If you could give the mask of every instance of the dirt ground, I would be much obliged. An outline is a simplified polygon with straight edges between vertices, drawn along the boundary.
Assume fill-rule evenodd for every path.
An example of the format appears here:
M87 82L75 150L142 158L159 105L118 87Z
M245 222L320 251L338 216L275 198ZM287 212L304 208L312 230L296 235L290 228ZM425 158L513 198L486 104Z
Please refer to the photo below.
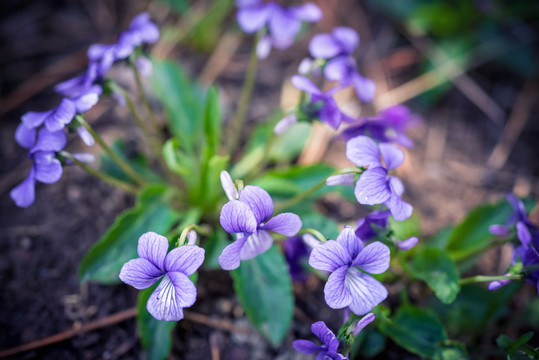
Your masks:
M89 44L107 40L125 26L133 15L145 8L145 1L86 1L72 2L53 0L37 2L12 0L3 3L7 11L0 16L0 91L2 99L0 103L0 250L0 350L41 339L133 307L136 300L136 291L127 286L80 285L76 271L81 258L121 211L134 203L133 197L100 182L75 167L65 168L61 181L52 185L37 185L35 204L27 209L17 208L9 197L9 190L25 177L29 166L24 149L19 148L12 137L22 114L30 110L47 109L57 101L51 86L85 67L84 52ZM423 234L428 235L463 218L468 210L482 203L501 199L508 190L537 199L539 193L538 132L535 102L519 120L515 110L533 90L533 82L501 72L487 63L469 74L501 107L505 115L501 122L492 121L469 97L453 86L434 106L426 107L420 100L412 99L407 104L424 119L422 125L410 133L417 146L406 151L407 159L399 174L406 185L406 198L421 217ZM309 336L309 325L316 320L324 320L337 329L339 321L324 303L321 282L314 279L295 288L297 294L311 293L315 302L298 297L292 329L280 348L274 349L250 327L233 293L231 279L226 272L204 270L200 273L198 301L190 311L230 325L250 329L249 334L226 330L196 321L182 320L176 328L171 359L211 359L213 350L218 350L221 359L306 359L291 348L293 339ZM390 66L391 60L403 47L398 28L388 19L350 0L347 6L337 9L320 2L328 17L312 32L323 32L340 23L358 29L362 39L361 54L372 54L373 45L379 62L367 55L360 58L367 75L375 79L381 90L394 87L414 77L419 71L412 62L408 65ZM134 317L36 350L16 355L22 359L137 359L145 357L137 339ZM283 74L290 77L306 52L309 36L305 36L293 50L275 52L260 65L255 95L250 107L250 120L261 121L279 105ZM245 38L232 58L219 74L216 81L223 98L226 115L232 109L238 96L248 57L250 39ZM109 140L118 135L134 142L138 136L123 108L116 107L113 100L104 100L91 116L92 125ZM173 52L194 76L199 75L208 56L182 47ZM331 139L321 157L330 163L345 166L343 142ZM483 270L493 274L503 273L508 257L498 250L482 262ZM524 122L522 133L517 131L513 142L491 155L508 131L503 124ZM344 203L339 205L340 218L348 219L357 210ZM400 39L391 46L376 45L389 36ZM411 355L399 355L391 351L383 358L416 359ZM67 145L71 149L87 150L77 140ZM112 74L122 78L121 68ZM382 64L384 76L380 75L378 64Z

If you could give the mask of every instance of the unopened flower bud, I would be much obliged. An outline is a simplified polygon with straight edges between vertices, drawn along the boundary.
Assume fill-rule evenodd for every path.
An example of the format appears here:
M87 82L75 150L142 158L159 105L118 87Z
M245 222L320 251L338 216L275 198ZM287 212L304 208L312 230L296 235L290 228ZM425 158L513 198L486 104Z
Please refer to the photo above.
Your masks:
M295 114L291 113L284 117L278 122L274 128L274 133L278 135L282 134L288 130L291 126L297 122L297 118Z
M402 241L398 240L397 243L397 245L398 249L404 251L412 249L418 242L419 241L418 237L411 237L407 239Z
M239 199L239 193L230 175L227 171L223 170L222 172L221 170L220 178L222 186L229 200L235 200Z
M350 186L355 184L355 178L354 174L348 173L350 174L341 174L335 175L328 177L326 181L326 185L331 186L341 185L345 185Z

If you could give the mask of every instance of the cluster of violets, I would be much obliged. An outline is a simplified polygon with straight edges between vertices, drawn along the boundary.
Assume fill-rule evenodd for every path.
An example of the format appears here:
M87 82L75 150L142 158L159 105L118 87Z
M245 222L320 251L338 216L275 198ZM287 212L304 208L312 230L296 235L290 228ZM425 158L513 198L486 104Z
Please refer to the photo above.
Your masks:
M518 270L524 272L527 281L535 286L539 293L539 228L531 222L527 215L525 207L522 201L513 194L507 194L507 201L511 204L513 211L511 215L504 225L499 224L493 225L488 230L494 235L504 237L510 236L513 229L515 227L517 237L520 243L514 247L512 262L510 267L514 267L519 261L522 265L522 269ZM511 282L512 281L508 279L492 281L489 285L489 290L495 290Z
M273 216L274 204L269 194L261 187L235 183L226 171L221 172L221 183L229 201L221 208L220 225L236 239L224 249L218 260L223 270L235 270L243 261L251 259L267 251L274 244L273 232L286 236L284 243L285 254L294 280L306 279L306 263L328 277L324 290L326 303L333 309L344 309L362 318L353 324L353 332L356 336L362 328L375 319L371 310L387 298L388 293L385 287L370 274L383 274L390 265L390 247L374 238L386 236L389 216L402 221L412 214L412 206L401 199L404 187L401 181L388 173L403 163L405 153L394 144L410 147L412 143L405 133L415 120L406 107L396 106L385 110L376 118L353 119L341 111L334 98L335 93L351 85L361 101L372 102L375 92L375 83L359 74L352 54L359 45L359 37L353 29L338 27L332 33L316 35L310 43L309 50L314 60L308 59L302 62L299 75L292 77L292 83L306 94L298 111L310 120L319 119L337 130L344 121L351 125L342 133L347 142L347 158L359 167L352 173L338 175L328 178L327 185L355 185L358 202L365 205L380 205L377 209L357 222L356 230L346 226L335 240L315 239L311 234L297 235L303 226L300 217L292 213L283 213ZM163 277L147 304L148 311L158 320L179 320L183 318L182 308L192 305L196 291L187 277L193 273L203 261L203 252L191 249L193 260L187 264L180 255L188 252L187 248L199 248L192 242L178 247L167 254L168 243L164 237L149 233L139 239L139 258L127 262L122 269L120 279L138 289L147 288ZM238 0L238 23L246 33L263 32L256 48L259 58L265 58L272 47L285 48L291 45L301 26L302 21L316 22L322 15L319 8L309 3L297 7L285 8L274 2L264 2L260 0ZM318 353L317 359L347 359L338 350L343 350L338 338L322 321L312 325L312 331L323 344L318 345L306 340L296 340L293 345L298 351L309 354ZM306 75L318 76L322 74L328 80L338 84L324 92ZM299 117L291 113L276 126L275 133L283 133ZM394 245L401 250L411 249L419 241L416 237L401 241L394 238Z
M26 179L11 191L10 195L16 204L21 207L28 207L35 201L35 182L53 183L59 180L62 174L62 163L58 157L58 153L66 146L66 134L64 129L77 132L84 143L89 146L94 145L94 139L88 131L77 119L77 115L89 111L98 101L103 91L102 84L106 73L115 62L128 58L138 46L155 42L159 37L159 28L150 21L150 14L142 13L132 20L127 30L120 35L117 42L113 44L95 44L89 47L87 54L89 60L89 64L86 71L82 74L59 84L55 88L56 92L63 96L60 104L51 110L39 112L28 112L23 115L15 134L15 139L19 145L29 150L28 157L32 160L33 165ZM137 65L143 74L147 72L149 60L140 56L136 61ZM91 161L92 157L87 154L73 155L80 161Z

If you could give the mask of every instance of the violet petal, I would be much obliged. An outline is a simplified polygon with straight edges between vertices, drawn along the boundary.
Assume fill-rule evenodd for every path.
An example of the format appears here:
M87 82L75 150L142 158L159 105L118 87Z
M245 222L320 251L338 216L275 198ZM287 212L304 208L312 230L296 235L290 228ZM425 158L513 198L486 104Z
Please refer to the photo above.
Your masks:
M234 270L240 266L240 254L242 248L246 242L248 237L243 237L238 239L234 242L226 247L224 249L220 256L219 255L218 261L223 270Z
M224 205L220 214L220 222L224 229L231 234L238 233L248 233L250 234L256 232L258 224L254 214L250 207L246 204L238 200L231 200Z
M147 260L153 264L156 267L162 271L166 270L165 269L165 258L167 254L169 247L169 243L167 238L161 235L154 232L147 232L139 237L137 250L139 257Z
M387 289L378 281L371 276L366 274L355 268L350 268L347 274L345 284L351 295L352 301L349 306L350 310L357 315L363 315L369 312L380 303L388 297Z
M362 167L367 167L370 169L377 167L382 166L380 159L380 153L379 148L375 141L369 137L365 136L358 136L348 141L346 145L346 157L356 165Z
M242 247L240 253L240 260L248 260L253 258L260 254L265 252L270 249L273 243L273 239L271 235L266 231L262 230L255 234L251 234L247 239L247 240Z
M163 321L178 321L183 319L183 309L180 304L177 291L174 285L167 274L165 275L158 287L152 293L147 303L147 310L155 319Z
M301 229L302 225L301 219L298 215L291 213L281 213L267 221L260 229L269 230L288 236L292 236L297 234L297 232Z
M402 164L405 156L403 151L394 145L387 143L380 143L379 146L380 152L384 161L386 165L387 170L392 170L396 168Z
M167 272L180 272L188 276L192 275L203 263L205 254L205 250L197 245L184 245L174 249L167 254L164 261L164 265Z
M380 274L384 272L389 268L390 260L390 251L388 246L378 241L376 241L366 246L357 256L353 261L353 265L358 267L362 270L369 273L374 274Z
M343 248L347 250L351 258L354 259L363 249L363 243L360 239L356 237L355 233L351 227L347 226L340 232L336 240L336 241L341 244Z
M363 173L357 183L354 192L357 199L360 204L369 205L374 205L383 203L391 197L391 192L387 183L386 176L387 178L387 171L381 167L377 167L375 168L370 168Z
M24 181L10 191L10 196L17 206L24 208L29 207L35 200L35 170L32 168Z
M24 148L29 149L35 144L36 138L36 128L30 128L26 126L22 121L17 128L15 134L15 139L18 144Z
M139 290L145 289L153 285L164 273L149 261L143 258L131 259L123 265L120 271L119 277L121 281Z
M240 193L239 201L249 206L252 211L257 222L257 225L265 221L270 218L273 212L274 208L273 202L269 194L265 190L257 186L247 185Z
M325 59L332 58L338 55L342 50L340 44L329 34L319 34L314 36L311 40L309 45L309 49L310 53L313 58L320 58Z
M347 264L337 269L331 273L326 284L324 288L325 300L329 307L336 309L340 309L350 305L352 298L350 293L345 286L345 281L347 274L348 268Z
M309 265L314 268L323 271L328 271L332 272L341 267L350 263L352 260L347 250L339 243L333 240L328 241L320 244L313 249L309 258Z

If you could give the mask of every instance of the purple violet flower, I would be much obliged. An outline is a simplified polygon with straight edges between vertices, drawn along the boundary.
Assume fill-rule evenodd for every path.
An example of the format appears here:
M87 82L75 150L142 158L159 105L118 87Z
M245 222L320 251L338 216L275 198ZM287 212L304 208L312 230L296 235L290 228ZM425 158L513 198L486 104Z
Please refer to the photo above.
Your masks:
M379 230L387 227L388 223L388 219L391 214L389 210L377 211L373 211L363 218L361 218L357 221L356 226L355 235L359 238L365 243L377 235Z
M301 229L302 223L298 215L291 213L283 213L272 217L274 207L270 195L264 190L257 186L247 186L239 192L239 200L233 199L229 201L223 206L220 216L220 223L229 234L237 234L237 240L225 248L219 258L219 263L224 270L232 270L238 268L241 260L251 259L268 250L274 242L269 230L288 236L293 236Z
M337 86L325 92L320 89L308 78L300 75L296 75L292 77L292 84L300 90L310 95L311 105L320 105L313 117L318 117L323 122L327 123L335 129L338 129L342 121L350 122L352 119L340 110L333 96L338 90ZM306 114L309 116L312 114Z
M63 130L51 132L45 127L39 130L36 140L36 133L35 128L27 128L25 124L21 123L16 132L16 139L19 144L26 148L30 148L29 158L33 161L33 165L26 179L16 187L11 190L10 195L17 206L25 208L31 205L35 199L35 182L37 181L50 184L58 181L61 177L63 170L60 161L56 158L55 153L63 149L67 140L65 132Z
M75 103L73 101L64 98L58 106L51 110L40 112L27 112L20 118L26 128L36 128L44 124L47 129L51 132L62 130L66 124L70 123L76 113Z
M302 282L306 280L309 274L305 269L308 262L308 259L312 249L312 247L305 243L302 236L293 236L284 240L283 245L284 252L286 260L289 266L289 271L294 282Z
M489 226L489 232L494 235L499 236L509 236L512 227L515 223L520 222L524 223L528 228L532 229L532 231L536 230L536 226L531 222L526 213L525 207L522 201L518 197L511 193L508 193L506 196L507 200L513 208L513 212L507 220L505 225L496 224Z
M324 68L324 74L327 79L333 81L337 81L344 87L352 85L354 88L359 99L365 102L372 102L375 96L376 86L373 81L360 75L357 71L357 66L355 60L351 55L357 47L359 43L359 37L353 29L346 27L335 27L331 33L319 34L314 36L309 45L309 49L311 54L314 58L329 59Z
M123 282L140 290L150 287L163 277L161 282L153 292L148 300L147 307L148 312L157 320L170 321L180 321L183 317L183 308L192 306L196 300L197 293L195 285L189 278L203 264L205 249L195 245L184 245L172 250L167 254L169 244L167 238L153 232L148 232L140 236L137 249L139 258L130 260L123 265L119 277Z
M367 273L380 274L384 272L389 268L390 256L390 250L386 245L380 242L374 242L366 246L355 234L351 228L347 226L339 235L336 240L330 240L317 246L312 250L309 261L310 266L318 270L330 272L329 277L324 289L326 303L333 309L338 309L349 307L352 312L358 315L365 315L385 299L388 294L386 289L382 284Z
M517 236L522 244L516 246L514 250L512 263L513 265L516 261L517 256L521 261L526 275L526 280L537 288L539 294L539 231L534 225L530 223L531 226L526 225L524 222L520 221L516 223ZM489 284L489 290L495 290L511 282L508 278L503 280L494 281ZM527 217L524 210L523 216Z
M322 343L322 345L317 345L310 341L306 340L295 340L292 344L295 350L305 354L311 354L318 353L315 359L318 360L347 360L347 358L337 352L339 345L339 340L323 321L319 321L312 324L311 329L312 333L317 336Z
M356 184L355 193L357 199L360 204L369 205L384 204L389 209L396 220L402 221L411 216L413 210L412 206L401 199L404 190L404 186L399 178L388 175L388 170L396 169L404 160L404 153L394 145L385 143L378 144L373 140L366 136L358 136L348 141L347 146L346 155L348 159L358 166L368 168L361 176ZM382 157L385 167L381 162Z
M123 59L128 57L136 47L145 44L151 44L156 42L159 38L159 29L151 20L150 13L144 12L133 18L127 30L121 34L118 40L115 51L116 59Z
M395 143L408 148L413 147L413 142L406 134L407 130L416 126L420 123L417 117L413 116L408 108L402 105L396 105L383 110L378 116L370 118L361 118L354 124L343 131L342 136L348 140L361 135L367 135L382 143Z
M237 20L240 27L245 33L254 33L268 25L269 34L263 37L260 41L257 47L257 54L259 58L264 58L268 56L272 46L281 49L289 47L293 42L295 37L300 30L302 21L312 22L316 22L320 20L322 16L321 10L315 5L311 3L306 3L300 6L287 8L281 6L275 2L265 2L261 0L237 0L236 3L238 7Z

